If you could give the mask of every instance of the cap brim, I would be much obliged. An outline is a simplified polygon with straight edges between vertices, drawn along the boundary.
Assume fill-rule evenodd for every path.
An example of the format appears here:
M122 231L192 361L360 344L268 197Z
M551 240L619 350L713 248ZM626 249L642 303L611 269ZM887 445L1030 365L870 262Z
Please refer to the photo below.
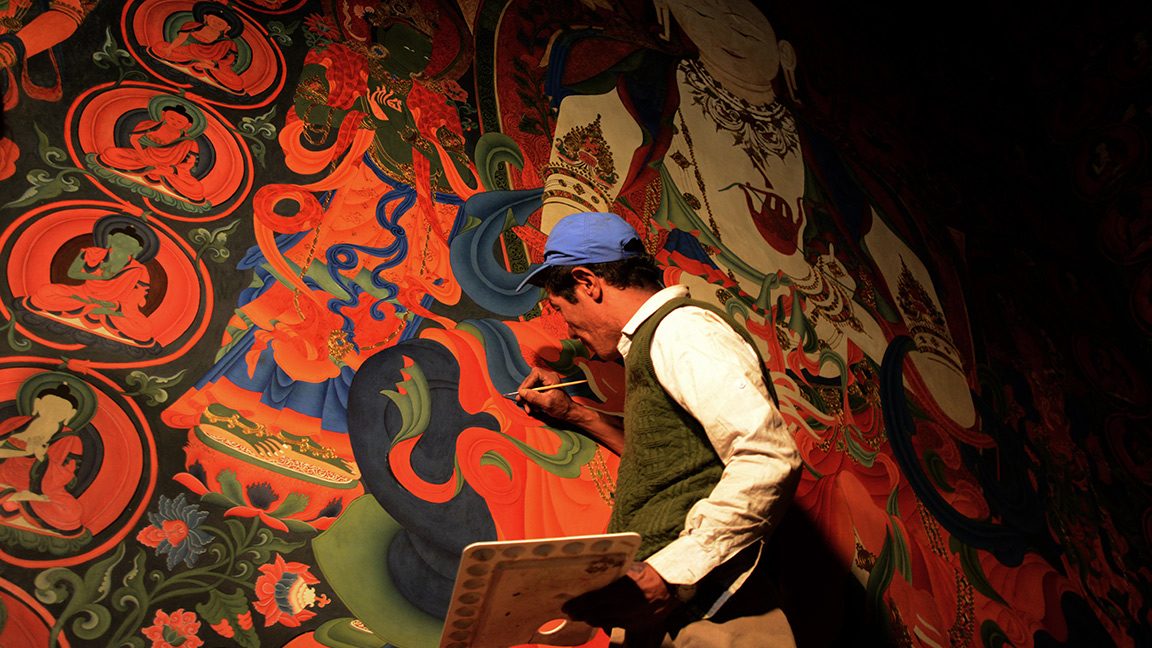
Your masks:
M531 269L514 291L518 294L524 292L525 288L535 276L544 270L545 268L549 267L550 264L542 263Z

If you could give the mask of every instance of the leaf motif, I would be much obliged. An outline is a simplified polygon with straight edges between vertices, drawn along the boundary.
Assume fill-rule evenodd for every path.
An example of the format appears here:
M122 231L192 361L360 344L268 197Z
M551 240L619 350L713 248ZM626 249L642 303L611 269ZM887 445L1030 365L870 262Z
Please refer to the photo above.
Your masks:
M178 385L186 373L186 368L171 376L153 376L138 370L131 371L124 381L129 385L135 386L137 390L124 394L128 396L147 396L147 404L154 406L167 401L169 392L162 387Z
M81 609L78 615L73 618L71 625L72 631L77 637L87 640L96 640L104 637L111 625L111 613L105 606L97 604L90 604Z
M269 562L272 558L272 554L286 555L304 546L308 541L293 542L277 536L267 529L261 529L256 542L247 550L252 554L254 563L262 564Z
M5 204L4 208L27 206L37 201L32 198L38 193L38 186L32 186L27 189L16 199Z
M51 144L48 136L38 124L34 122L34 131L36 132L38 153L42 161L56 168L60 168L55 164L68 159L66 153L61 149Z
M277 113L277 108L274 106L266 112L256 117L246 117L241 119L239 130L243 133L254 136L259 136L269 140L275 137L276 131L273 121Z
M215 626L226 619L234 634L229 638L231 643L248 648L257 648L261 643L253 628L244 629L240 627L237 621L238 617L249 612L249 603L245 595L239 589L227 594L214 590L210 592L208 601L196 604L196 611L207 624Z
M222 494L230 500L235 505L242 505L246 503L240 483L237 479L234 471L229 470L225 470L218 473L217 480L221 487Z
M54 604L62 602L69 598L69 591L77 591L83 585L80 577L70 570L65 568L58 567L46 570L37 575L34 580L36 598L41 602L47 604Z
M247 535L247 530L244 524L238 520L234 519L227 519L225 523L236 547L242 547L245 543L245 539Z
M228 241L228 237L240 225L240 219L235 219L229 224L210 231L204 228L196 228L189 233L189 240L198 245L196 256L197 261L207 255L214 261L220 261L229 257L231 253L223 245Z
M111 588L111 575L113 570L123 557L126 551L126 544L120 543L113 555L92 565L84 575L84 588L87 593L94 593L97 595L92 600L98 602L107 596Z
M36 135L38 150L43 150L47 148L51 148L51 145L47 135L41 128L38 123L34 123L33 125Z
M142 584L143 579L145 555L142 551L138 551L132 562L132 568L123 576L122 583L125 587L134 588Z
M293 45L293 40L291 36L296 31L300 24L300 21L294 21L286 25L280 21L272 21L268 23L269 34L280 44L287 47Z
M238 504L227 497L218 493L209 492L201 496L201 502L211 505L220 507L229 508Z
M209 232L206 228L195 228L190 230L188 236L189 241L195 244L203 244L211 242L211 236Z
M122 579L122 587L117 589L112 598L112 606L117 610L122 612L134 608L139 611L146 609L151 598L145 585L145 573L146 555L142 550L138 550L132 561L132 566Z
M53 568L38 574L34 582L36 598L45 603L67 602L65 609L59 614L50 634L50 646L56 646L62 629L70 620L73 634L82 639L95 639L104 635L111 625L111 612L99 602L107 595L111 585L111 573L125 553L125 545L119 544L113 555L94 564L86 571L83 579L67 568Z
M121 580L123 587L115 592L118 596L118 600L112 602L120 609L127 609L123 602L127 600L135 601L137 605L143 607L147 597L147 589L144 584L144 575L147 558L142 551L138 550L132 560L131 567Z
M93 54L93 62L99 67L103 69L108 69L114 66L119 67L123 60L120 55L122 51L116 46L117 42L113 36L111 28L106 29L104 42L100 51Z
M310 498L301 493L294 492L289 494L271 514L273 517L287 517L303 511L310 502Z
M263 143L258 141L251 144L250 150L262 169L266 166L265 158L266 148Z
M67 183L61 182L59 176L39 185L34 186L22 194L21 198L6 204L5 207L24 207L38 202L55 198L68 191L76 191L76 186L69 187Z
M226 594L217 589L210 591L208 600L195 606L197 611L202 618L210 624L216 624L222 619L238 616L248 611L248 600L238 589Z

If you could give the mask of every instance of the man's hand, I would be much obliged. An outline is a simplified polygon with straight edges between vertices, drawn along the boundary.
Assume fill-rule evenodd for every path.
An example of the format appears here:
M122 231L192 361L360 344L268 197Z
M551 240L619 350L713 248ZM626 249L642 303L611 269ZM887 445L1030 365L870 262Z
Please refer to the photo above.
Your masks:
M625 575L605 587L577 596L563 605L562 609L571 619L604 629L618 627L627 629L651 627L659 624L680 604L660 575L645 562L634 563Z
M554 389L534 392L533 388L556 384L562 382L562 377L556 372L534 367L518 388L518 399L525 411L533 416L549 418L562 423L577 424L574 409L576 405L569 395L561 389Z
M534 367L518 388L518 400L525 412L550 424L555 421L560 428L577 429L618 455L622 453L625 444L622 418L594 410L575 401L560 388L535 392L532 388L557 384L564 380L558 372Z

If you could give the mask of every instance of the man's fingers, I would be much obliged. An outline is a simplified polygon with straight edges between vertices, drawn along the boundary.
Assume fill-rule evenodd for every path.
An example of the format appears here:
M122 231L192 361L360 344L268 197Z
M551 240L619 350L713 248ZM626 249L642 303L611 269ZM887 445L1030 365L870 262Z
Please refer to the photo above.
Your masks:
M630 622L634 622L637 615L643 614L646 602L642 592L631 578L621 578L604 587L575 597L564 604L561 609L566 615L575 620L584 622L597 627L621 627Z

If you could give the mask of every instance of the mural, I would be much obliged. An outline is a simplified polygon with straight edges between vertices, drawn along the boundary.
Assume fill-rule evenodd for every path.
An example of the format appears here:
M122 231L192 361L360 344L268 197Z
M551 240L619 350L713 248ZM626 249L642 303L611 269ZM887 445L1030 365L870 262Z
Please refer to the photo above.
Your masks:
M947 218L948 200L918 179L917 121L844 85L852 44L824 38L810 15L742 0L643 0L546 3L535 0L136 0L129 2L9 2L0 7L4 132L0 144L0 463L0 645L438 647L461 549L473 541L597 533L607 526L618 458L585 437L531 418L505 397L537 365L586 382L571 395L609 413L622 408L623 367L591 357L538 294L513 292L562 215L611 209L635 225L666 276L743 321L766 359L806 466L792 515L773 539L785 603L801 645L1016 646L1138 645L1149 642L1152 583L1147 335L1151 333L1147 97L1134 91L1152 75L1146 31L1113 25L1100 46L1082 46L1084 77L1036 116L1061 148L1070 209L1102 258L1086 258L1042 226L1040 201L996 205L973 190L966 219ZM1070 293L1095 322L1079 331L1056 304ZM1037 269L1057 250L1078 260L1052 276ZM1108 292L1089 289L1082 267L1117 278ZM998 230L1011 209L1020 218L1010 246ZM1050 90L1056 81L1037 70L1029 81Z

